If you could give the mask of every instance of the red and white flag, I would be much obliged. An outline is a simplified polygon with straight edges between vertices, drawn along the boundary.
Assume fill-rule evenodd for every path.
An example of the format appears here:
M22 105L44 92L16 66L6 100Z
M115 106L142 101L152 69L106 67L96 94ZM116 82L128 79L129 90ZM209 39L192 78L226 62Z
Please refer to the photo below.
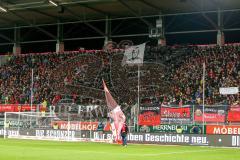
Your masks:
M112 130L113 134L114 136L115 134L115 140L116 142L119 141L120 137L120 133L123 125L126 119L126 118L120 107L116 102L109 91L103 79L103 84L105 93L106 101L107 105L110 110L110 112L109 114L113 121L113 122L115 129L116 130Z

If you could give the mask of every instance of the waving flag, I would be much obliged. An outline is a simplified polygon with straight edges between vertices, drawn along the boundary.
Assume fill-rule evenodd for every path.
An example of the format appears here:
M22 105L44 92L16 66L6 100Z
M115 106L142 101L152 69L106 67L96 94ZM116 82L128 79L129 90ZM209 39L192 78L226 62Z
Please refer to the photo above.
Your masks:
M123 65L127 64L132 65L139 64L137 65L142 64L143 64L143 63L145 48L146 43L144 43L136 46L132 46L125 50L124 55L124 59L123 57L122 63Z
M110 110L110 112L109 114L111 118L113 121L113 123L114 127L111 127L116 129L112 130L114 136L115 134L115 137L114 138L116 142L118 142L120 138L120 133L123 125L126 119L126 118L120 107L116 102L109 91L103 79L103 84L105 93L106 101L107 105Z

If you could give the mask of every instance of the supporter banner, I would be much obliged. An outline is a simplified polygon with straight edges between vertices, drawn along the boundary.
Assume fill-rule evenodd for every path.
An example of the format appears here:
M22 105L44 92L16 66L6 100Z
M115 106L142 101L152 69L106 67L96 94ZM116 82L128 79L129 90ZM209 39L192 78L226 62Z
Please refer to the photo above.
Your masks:
M207 122L225 122L226 114L226 112L227 106L205 106L204 109L204 121ZM194 121L197 122L202 122L203 120L203 107L201 106L195 106L194 111Z
M29 104L0 104L0 112L20 112L31 111L31 105ZM36 105L32 105L33 112L34 110L35 112L37 107Z
M145 47L146 43L144 43L139 45L133 46L132 46L126 49L124 53L124 59L123 57L122 63L123 65L128 64L141 64L143 63L144 55Z
M232 105L230 106L229 111L234 111L232 112L236 111L234 112L240 112L240 104L235 104L237 105Z
M229 111L228 114L228 121L231 122L240 122L240 112L238 111Z
M72 122L64 121L53 121L52 124L53 126L53 124L59 126L56 128L60 129L67 130L69 125L70 125L70 130L78 131L83 130L97 130L97 129L99 122L87 122L71 121ZM106 131L110 131L110 124L107 123L105 126L104 130Z
M0 108L0 112L14 112L15 110L15 106L11 105L2 105L1 103Z
M207 125L206 128L206 133L209 134L220 134L224 135L228 134L235 135L239 135L240 133L240 126L231 126L215 125Z
M228 113L228 117L227 118L229 122L240 122L240 105L238 104L236 105L234 105L230 106Z
M167 124L171 123L175 124L190 123L191 121L191 107L189 105L181 107L171 107L173 106L162 105L161 108L161 122L162 124L169 123Z
M221 94L225 95L232 94L238 94L239 92L239 91L238 87L228 87L224 88L219 88L220 95Z
M31 105L27 105L29 104L25 105L19 105L21 106L18 105L17 111L23 112L27 111L31 111ZM37 107L38 106L34 105L32 107L33 111L36 111ZM16 111L16 110L15 109L15 111Z
M4 118L1 118L0 121L0 128L4 126Z
M141 125L153 126L158 125L161 123L160 110L160 106L143 106L141 107L140 108L140 114L138 118L138 124Z
M162 124L160 125L153 126L149 126L143 125L144 126L139 126L139 131L141 132L145 132L150 133L148 132L154 133L158 133L156 132L163 133L176 133L193 134L201 134L203 130L203 127L200 125L179 125L175 124L171 125L166 124Z
M24 128L29 128L30 126L30 122L19 120L21 121L15 120L9 120L6 122L9 128L19 128L17 127ZM0 128L3 128L4 126L4 119L0 119ZM32 125L34 125L33 123Z

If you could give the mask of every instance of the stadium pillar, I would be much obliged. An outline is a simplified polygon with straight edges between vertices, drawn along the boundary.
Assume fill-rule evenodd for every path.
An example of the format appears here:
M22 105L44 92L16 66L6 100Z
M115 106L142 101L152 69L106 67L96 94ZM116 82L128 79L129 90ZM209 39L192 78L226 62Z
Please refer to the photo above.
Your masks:
M223 29L223 19L222 15L221 10L222 9L218 8L218 25L217 40L217 44L220 46L224 45L225 41L225 39Z
M158 39L158 45L162 46L166 46L165 30L164 23L164 19L162 15L161 17L161 12L159 18L156 22L156 27L159 28L160 33L158 34L160 35Z
M106 16L105 25L105 35L104 39L105 37L104 42L104 46L106 46L111 40L111 21L108 15Z
M56 52L59 53L63 53L64 51L64 42L57 42L56 45Z
M163 38L158 39L158 45L162 46L166 46L166 41L165 37Z
M57 31L57 36L56 51L58 53L63 53L64 52L64 48L63 35L63 24L58 23L57 28L58 26Z
M15 27L14 30L14 39L13 54L16 55L21 54L21 50L20 39L20 28Z

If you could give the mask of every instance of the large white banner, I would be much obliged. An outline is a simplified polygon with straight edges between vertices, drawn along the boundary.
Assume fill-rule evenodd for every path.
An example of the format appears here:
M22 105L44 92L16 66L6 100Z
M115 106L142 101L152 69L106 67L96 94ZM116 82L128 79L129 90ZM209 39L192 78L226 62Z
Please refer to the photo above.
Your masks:
M219 90L220 94L226 95L229 94L238 94L239 92L239 91L238 87L228 87L224 88L220 88Z
M125 50L124 55L123 61L123 65L126 64L134 65L135 64L141 64L143 63L144 55L145 47L146 43L141 44L136 46L129 47L129 48Z

